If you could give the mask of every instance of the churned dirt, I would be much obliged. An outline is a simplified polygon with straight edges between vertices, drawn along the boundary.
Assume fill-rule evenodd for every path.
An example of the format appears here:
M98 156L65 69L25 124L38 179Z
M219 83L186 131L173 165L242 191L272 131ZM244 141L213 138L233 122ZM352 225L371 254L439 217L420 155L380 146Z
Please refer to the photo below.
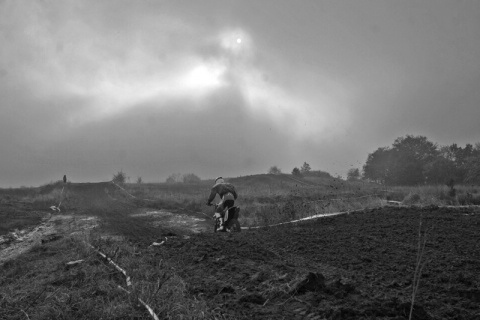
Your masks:
M66 234L93 227L105 234L135 245L140 257L146 257L153 266L167 259L185 283L191 299L205 301L217 319L408 319L409 315L419 246L425 241L425 249L419 265L423 266L413 312L412 319L480 319L480 210L473 208L401 208L387 207L274 227L243 231L239 233L212 233L212 220L202 213L165 211L124 194L115 186L109 183L69 185L62 212L54 214L44 222L45 234L24 238L23 243L39 241L49 234ZM21 240L0 246L0 259L13 259L12 250ZM159 242L168 239L160 246L150 246L154 242Z
M419 225L422 220L421 238L426 240L424 256L421 261L425 263L415 301L413 319L480 319L480 232L480 211L432 208L387 208L315 220L299 224L244 232L240 234L199 234L188 240L169 241L161 254L177 261L182 276L187 283L192 294L207 300L211 308L217 308L223 316L234 318L309 319L408 319L418 249Z

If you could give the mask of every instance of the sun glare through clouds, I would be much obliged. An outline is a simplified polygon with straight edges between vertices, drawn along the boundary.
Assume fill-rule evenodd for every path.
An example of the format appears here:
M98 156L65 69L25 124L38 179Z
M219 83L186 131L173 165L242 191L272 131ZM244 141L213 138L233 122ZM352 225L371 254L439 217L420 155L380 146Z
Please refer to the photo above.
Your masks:
M222 85L222 81L221 77L225 70L225 67L219 64L214 65L204 64L200 64L192 69L185 77L183 83L186 88L195 90L196 91L202 93L207 90L216 88Z
M68 61L63 55L53 54L49 59L57 65L62 72L55 73L55 69L45 67L50 73L50 81L39 82L38 91L47 92L62 87L70 94L88 99L88 106L71 112L69 119L71 126L80 127L86 123L102 120L145 105L154 105L158 108L168 108L171 101L187 101L183 104L195 110L198 105L208 109L212 104L208 102L211 96L220 90L231 89L241 94L244 111L257 119L264 119L265 123L273 124L299 138L311 137L321 133L338 131L330 125L333 121L344 124L346 118L342 113L343 98L337 99L333 93L337 88L337 84L324 86L323 93L302 91L287 85L272 72L274 65L258 63L259 56L275 55L275 52L267 52L259 46L254 36L240 27L220 30L208 36L201 37L194 32L189 36L194 45L192 50L183 50L170 55L158 55L169 46L166 41L151 47L142 43L123 48L120 54L115 47L95 47L86 54L76 56L77 65L76 69L67 69ZM72 51L76 52L82 47L82 43L75 43ZM197 47L214 48L210 51L196 51ZM288 66L284 66L285 72L294 72ZM84 72L78 77L80 67ZM84 40L86 46L89 40ZM109 60L102 60L105 56Z

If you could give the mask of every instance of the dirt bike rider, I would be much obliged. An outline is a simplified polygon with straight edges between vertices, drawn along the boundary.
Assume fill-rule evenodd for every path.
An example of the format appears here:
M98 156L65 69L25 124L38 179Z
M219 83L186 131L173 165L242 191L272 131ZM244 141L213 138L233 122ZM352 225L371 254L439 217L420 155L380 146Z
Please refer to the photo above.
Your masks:
M234 206L234 202L237 198L237 193L235 187L229 183L225 183L222 177L216 178L214 186L212 187L210 195L207 201L207 205L211 207L212 203L218 193L222 201L218 205L215 213L215 217L220 219L220 226L218 231L222 231L225 229L224 222L224 218L225 212L229 209Z

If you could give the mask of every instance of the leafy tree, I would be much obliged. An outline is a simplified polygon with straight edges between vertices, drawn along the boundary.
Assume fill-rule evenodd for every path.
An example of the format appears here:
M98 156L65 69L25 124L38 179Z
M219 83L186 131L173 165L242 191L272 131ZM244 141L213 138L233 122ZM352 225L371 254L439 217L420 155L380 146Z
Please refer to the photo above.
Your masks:
M292 171L292 175L297 176L301 176L301 173L299 168L297 167L295 167Z
M426 137L409 135L395 139L391 148L380 148L368 156L367 161L363 168L365 177L375 181L382 181L388 184L407 185L413 185L426 182L425 173L425 169L427 165L436 159L439 154L437 149L437 145L429 141Z
M425 178L425 182L431 184L441 184L445 183L450 180L458 180L458 170L453 161L442 156L438 156L424 166L423 174Z
M465 182L471 183L475 183L480 184L480 155L479 155L468 158L466 165L467 169L465 175Z
M442 184L452 180L458 183L466 182L471 183L480 183L480 142L474 145L466 143L465 147L460 147L455 143L451 145L439 147L434 143L430 142L426 137L408 135L396 139L391 147L380 148L368 155L367 160L363 168L365 178L376 181L383 181L388 184L407 185L412 185L424 183L438 183Z
M413 185L423 183L425 182L424 170L424 166L435 159L438 154L437 145L431 142L425 136L416 136L408 135L405 137L396 138L392 146L394 154L391 165L391 179L394 184L407 185Z
M300 169L301 173L305 174L310 172L311 170L311 168L309 164L305 162L304 163Z
M127 178L126 174L125 174L122 169L115 174L114 175L112 181L115 183L120 184L124 184L126 182Z
M392 145L393 149L401 153L408 155L417 160L427 161L431 159L438 154L437 146L435 143L431 142L424 136L418 136L408 135L406 136L397 138Z
M136 183L138 184L142 184L143 182L142 178L140 176L138 177L137 178Z
M456 169L455 176L456 181L462 181L466 179L467 172L469 171L469 168L473 163L468 160L476 156L478 152L476 147L474 147L470 144L466 144L465 148L459 147L455 142L454 144L440 148L440 152L441 156L451 161L454 165Z
M389 182L390 174L390 170L392 166L392 159L393 151L387 147L378 148L378 149L372 153L368 155L367 161L363 167L364 177L370 180L375 181L381 183L385 183Z
M277 167L277 166L273 166L269 169L268 174L280 174L282 173L280 168Z
M352 168L348 170L347 175L347 180L350 181L354 181L359 180L360 176L360 172L358 168Z
M201 179L196 175L192 173L188 173L190 174L184 174L182 179L184 183L189 183L196 184L201 182Z

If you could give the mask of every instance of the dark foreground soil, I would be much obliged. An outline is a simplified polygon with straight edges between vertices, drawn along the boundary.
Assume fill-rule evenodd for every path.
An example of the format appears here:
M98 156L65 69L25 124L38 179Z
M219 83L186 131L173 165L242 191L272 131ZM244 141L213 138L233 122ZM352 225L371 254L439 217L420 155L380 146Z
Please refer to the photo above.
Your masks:
M189 239L168 242L167 246L159 250L158 255L177 261L180 274L188 284L191 294L208 301L211 308L217 308L219 313L232 318L285 319L303 318L318 319L408 319L418 247L419 224L422 219L422 238L426 237L425 253L422 260L425 264L415 302L413 319L480 319L480 212L472 211L432 208L422 209L388 208L322 219L295 225L244 232L240 234L202 234Z
M223 319L408 319L410 310L416 265L423 266L412 319L480 319L480 210L472 208L382 208L276 227L242 231L236 234L207 232L194 235L181 228L167 228L152 224L151 217L132 217L132 213L148 210L148 203L121 199L111 185L76 186L78 197L71 196L70 214L90 214L99 218L98 232L118 235L133 247L140 260L152 266L161 266L163 261L168 261L169 270L181 278L186 287L187 298L193 301L201 301L207 305L210 318ZM18 293L0 290L0 303L14 311L15 305L3 302ZM426 240L424 253L419 265L416 258L422 239ZM135 311L135 318L152 318L141 308ZM0 271L12 273L13 263L8 263ZM15 280L0 277L0 288L2 283L11 285ZM161 246L151 246L152 242L160 242L166 236L168 240ZM106 316L102 318L131 318L126 314L121 317ZM28 303L29 312L38 306ZM161 305L152 305L155 312L161 309ZM97 308L95 300L91 300L91 308ZM64 273L60 267L55 272ZM23 277L19 270L16 277Z

